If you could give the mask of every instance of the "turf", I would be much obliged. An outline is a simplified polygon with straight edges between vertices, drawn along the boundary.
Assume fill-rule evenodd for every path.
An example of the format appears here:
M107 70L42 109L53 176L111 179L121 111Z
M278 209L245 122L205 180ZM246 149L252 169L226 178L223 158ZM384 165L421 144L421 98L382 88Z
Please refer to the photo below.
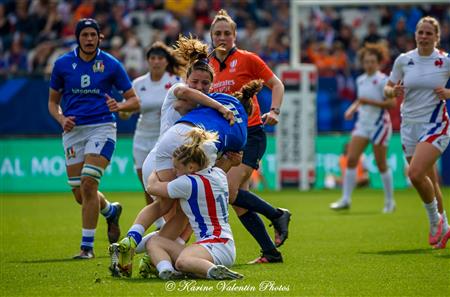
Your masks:
M450 250L432 250L427 243L428 224L425 211L416 193L411 189L396 192L397 210L393 215L381 215L383 193L377 190L363 189L355 192L352 210L338 213L328 210L328 204L340 196L338 191L323 191L299 192L292 190L275 193L260 193L269 201L278 206L290 209L293 214L289 239L282 248L285 264L256 265L245 265L246 262L258 256L259 251L256 243L240 224L234 213L230 216L237 248L237 262L234 269L246 275L243 280L222 282L200 280L184 282L168 283L155 279L142 279L136 274L130 279L113 279L108 272L108 263L105 219L100 218L95 244L96 258L88 261L72 260L71 256L77 252L80 238L80 209L69 193L24 195L3 194L0 200L1 214L1 238L0 252L2 296L201 296L320 296L450 296ZM138 193L106 193L111 201L120 201L124 207L122 220L123 232L129 227L138 211L143 205L143 196ZM447 210L450 203L450 188L443 189Z

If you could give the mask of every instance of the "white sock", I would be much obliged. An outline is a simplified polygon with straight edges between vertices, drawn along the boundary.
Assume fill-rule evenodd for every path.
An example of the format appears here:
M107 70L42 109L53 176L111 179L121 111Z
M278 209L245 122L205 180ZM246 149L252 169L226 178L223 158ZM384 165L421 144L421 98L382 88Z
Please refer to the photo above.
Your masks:
M444 210L442 214L441 215L442 219L443 217L443 229L445 233L450 227L448 224L448 221L445 210Z
M161 260L156 266L157 269L159 273L163 271L174 271L174 268L171 262L166 260Z
M81 246L87 248L93 248L94 244L94 238L96 229L86 229L82 228L82 237Z
M162 217L161 217L157 219L154 223L157 229L162 229L162 227L163 227L165 223L165 219Z
M156 231L152 232L143 237L142 240L137 246L135 250L135 252L139 254L140 253L146 252L146 244L149 239L158 233L159 232Z
M342 200L345 202L350 203L351 201L351 195L353 191L356 184L356 169L347 168L345 172L343 184L343 195Z
M428 204L424 203L428 216L430 224L430 225L434 226L438 224L439 219L439 215L437 205L437 200L434 198L432 202Z
M185 243L185 240L180 237L178 237L175 241L183 245L185 245L186 241Z
M381 175L382 180L385 196L385 203L392 203L393 201L393 182L392 171L389 169L388 169L383 173Z
M208 270L206 276L208 279L213 279L213 278L210 273L211 270L216 267L216 265L212 265Z

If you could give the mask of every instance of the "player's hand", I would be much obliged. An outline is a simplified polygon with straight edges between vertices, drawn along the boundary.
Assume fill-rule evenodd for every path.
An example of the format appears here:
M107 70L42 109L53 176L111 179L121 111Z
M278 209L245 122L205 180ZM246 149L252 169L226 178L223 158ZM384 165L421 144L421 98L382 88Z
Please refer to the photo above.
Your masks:
M106 99L107 97L106 103L109 109L109 111L114 112L118 112L119 110L119 103L114 99L107 94L105 94Z
M76 124L75 123L75 116L68 116L63 118L62 123L61 125L64 131L65 132L69 132L74 128Z
M149 194L151 191L151 187L155 185L158 181L159 183L159 179L157 175L156 171L153 171L151 175L149 176L147 181L148 185L146 190Z
M234 152L228 151L230 152L226 152L225 156L230 162L232 167L241 165L243 154L242 150L241 152Z
M234 125L235 121L234 113L231 110L224 106L221 106L219 110L218 111L222 114L225 119L229 121L230 125L230 126Z
M440 100L445 100L450 98L450 89L447 89L443 87L437 87L439 88L435 88L434 91L437 95Z
M393 90L395 97L399 98L403 98L404 96L404 90L403 81L401 80L397 82L398 83L394 85Z
M272 126L278 124L279 121L278 116L275 112L271 110L271 111L262 115L263 125L270 125Z
M357 100L345 111L344 116L345 120L351 120L356 112L358 108L361 103L360 100Z

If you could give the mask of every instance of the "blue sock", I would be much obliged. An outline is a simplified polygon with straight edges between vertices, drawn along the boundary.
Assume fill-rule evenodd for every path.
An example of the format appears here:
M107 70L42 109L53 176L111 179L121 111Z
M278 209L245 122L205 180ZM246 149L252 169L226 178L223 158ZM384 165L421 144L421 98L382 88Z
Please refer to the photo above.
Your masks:
M117 208L113 205L110 202L106 201L106 206L100 211L102 215L106 218L109 218L115 215L117 211Z
M253 236L260 246L263 252L273 252L276 248L273 242L266 231L264 223L261 219L254 211L249 211L239 217L240 221L251 235Z
M94 245L94 237L96 229L84 229L83 227L82 232L81 250L92 250Z
M138 245L142 240L143 234L145 233L145 229L142 225L138 224L134 224L129 230L127 234L128 237L132 237L135 241L136 245Z
M239 189L236 199L232 204L246 209L263 215L270 220L278 219L283 213L253 193L249 191Z

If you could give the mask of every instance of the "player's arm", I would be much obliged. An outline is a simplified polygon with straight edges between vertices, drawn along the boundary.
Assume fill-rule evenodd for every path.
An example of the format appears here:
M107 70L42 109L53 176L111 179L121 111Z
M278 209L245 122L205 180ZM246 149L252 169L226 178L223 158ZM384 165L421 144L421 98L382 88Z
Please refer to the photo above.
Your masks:
M272 101L270 111L262 116L264 124L272 125L276 125L278 122L278 117L282 103L283 98L284 94L284 85L276 75L273 75L269 80L264 83L272 90Z
M347 109L344 114L344 118L347 120L351 120L361 104L359 100L355 100Z
M384 94L386 99L404 97L404 88L402 80L400 80L396 83L395 83L390 80L386 83L386 84L384 88Z
M68 132L72 130L75 125L75 117L73 116L66 117L64 116L60 107L61 97L62 99L62 94L54 89L50 88L49 90L49 94L48 109L50 114L61 126L65 132Z
M221 168L224 172L228 172L231 168L232 167L240 165L242 161L243 152L239 152L228 152L224 154L221 158L216 161L215 166Z
M107 94L105 93L107 100L106 102L110 111L113 112L132 112L139 111L140 109L140 103L138 98L133 88L128 89L123 95L124 99L122 102L118 102Z
M450 89L443 87L439 87L435 89L434 90L434 91L437 95L440 100L446 100L450 98Z
M396 98L395 96L393 97L385 97L385 100L381 101L378 101L367 98L359 98L358 101L361 104L365 104L370 105L381 108L385 109L389 109L394 107L396 104Z
M168 189L168 182L164 182L160 181L155 171L149 176L148 181L148 185L146 189L147 193L154 196L166 198L169 198Z
M181 86L176 87L174 91L174 95L180 100L190 101L191 102L212 108L216 110L222 114L230 123L232 125L235 121L233 112L224 106L220 103L201 92L195 89L193 89L183 85L179 85Z

